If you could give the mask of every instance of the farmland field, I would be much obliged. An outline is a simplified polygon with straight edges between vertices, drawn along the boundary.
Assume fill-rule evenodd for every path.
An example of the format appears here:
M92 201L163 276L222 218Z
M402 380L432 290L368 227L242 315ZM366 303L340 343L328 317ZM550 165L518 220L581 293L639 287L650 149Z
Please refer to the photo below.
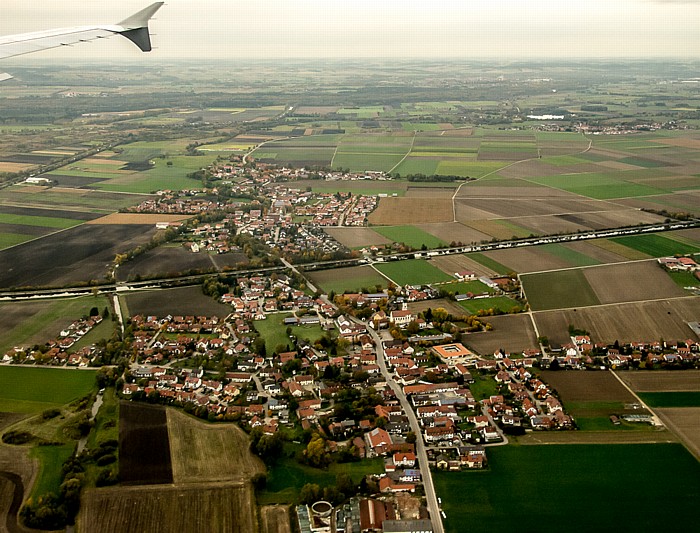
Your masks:
M565 270L561 271L535 274L529 274L521 276L524 291L533 310L542 310L562 308L582 307L601 304L581 270Z
M443 256L438 256L431 259L433 264L449 275L464 271L471 271L480 276L485 276L490 277L499 273L478 262L466 255L447 255Z
M122 483L134 485L173 483L173 475L166 412L163 407L125 401L120 404L119 437L119 478Z
M200 286L166 289L155 291L142 291L137 293L121 296L121 301L125 303L126 310L122 309L126 316L145 315L152 315L160 317L171 315L227 316L231 311L231 307L216 301L212 298L203 294Z
M617 303L679 297L685 296L686 292L673 281L663 269L654 261L639 262L605 266L583 269L583 274L596 295L601 304Z
M453 280L454 278L446 274L427 261L418 259L377 264L377 269L398 285L418 285L444 282Z
M665 407L663 408L654 408L655 412L666 426L679 436L687 447L700 462L700 407Z
M4 384L0 389L0 411L27 413L35 413L40 412L48 408L63 405L86 395L95 388L95 372L87 370L59 369L28 367L2 366L0 370L0 381Z
M498 309L504 313L516 312L522 309L522 305L517 301L506 296L495 296L497 297L482 298L462 301L457 303L470 314L476 314L482 310L486 311L491 309L495 310Z
M393 242L369 228L325 228L324 231L343 245L349 248L360 248L375 245L384 245Z
M419 198L413 197L386 197L380 199L379 205L367 218L372 225L386 225L419 224L445 222L453 222L452 202L450 198L440 197Z
M642 392L638 393L641 399L651 408L669 408L692 407L696 407L700 408L700 390L696 391L656 392Z
M571 309L557 311L535 312L534 316L541 335L548 336L552 344L563 344L569 342L568 325L573 324L577 327L589 331L595 342L614 343L616 339L620 342L644 341L648 342L662 338L669 340L681 340L696 337L686 323L697 320L700 309L700 299L692 297L652 302L623 303L611 306Z
M668 371L657 370L653 372L627 371L618 372L618 376L622 378L635 392L696 392L700 391L700 370Z
M231 481L247 481L256 474L265 472L265 467L261 460L250 452L248 435L236 424L210 424L187 415L177 409L167 409L167 419L174 483L206 482Z
M676 254L683 254L700 253L700 247L694 246L657 234L651 234L647 235L640 235L611 238L610 240L646 254L652 257L672 256Z
M436 492L443 500L445 530L449 533L456 533L466 530L477 532L506 531L537 531L542 533L560 531L563 523L571 532L606 531L620 531L653 532L667 528L670 521L680 529L692 528L698 516L696 509L675 496L674 491L658 491L659 487L672 486L678 491L700 497L700 487L696 481L700 475L700 464L679 444L641 444L637 445L588 445L497 447L489 449L489 470L483 472L435 473ZM654 512L626 512L620 517L621 509L635 509L651 493L656 494ZM596 501L594 505L580 494L596 494ZM547 502L546 520L541 513L543 502Z
M385 227L378 227L372 228L378 233L393 242L402 243L414 249L443 247L447 244L435 237L414 226L387 226Z
M380 274L369 266L359 266L344 268L315 271L308 274L309 277L314 284L321 287L327 293L333 291L339 294L346 292L357 292L363 288L367 289L371 292L375 292L377 284L386 287L388 283L386 279Z
M535 332L530 317L523 314L486 317L483 320L494 326L492 331L473 333L463 336L462 341L477 353L484 355L489 355L500 349L514 354L530 348L539 348Z

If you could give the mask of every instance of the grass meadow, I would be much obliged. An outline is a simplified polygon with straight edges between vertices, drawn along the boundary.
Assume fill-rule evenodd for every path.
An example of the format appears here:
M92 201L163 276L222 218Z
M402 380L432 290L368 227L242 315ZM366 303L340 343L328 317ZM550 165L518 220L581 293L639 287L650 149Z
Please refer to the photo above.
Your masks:
M407 285L419 285L436 283L449 281L453 278L440 270L427 261L416 259L414 260L407 260L378 264L376 268L397 284L402 286Z

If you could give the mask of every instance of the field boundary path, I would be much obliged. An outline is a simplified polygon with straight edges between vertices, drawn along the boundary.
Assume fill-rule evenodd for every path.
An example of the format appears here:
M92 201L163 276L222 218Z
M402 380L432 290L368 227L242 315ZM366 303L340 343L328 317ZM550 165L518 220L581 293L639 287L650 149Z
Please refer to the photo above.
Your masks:
M417 130L414 130L413 133L412 143L407 152L401 160L393 167L388 171L388 175L395 171L395 169L399 167L410 155L413 150L413 146L414 147L417 134Z
M653 422L654 426L665 426L665 425L660 418L639 396L631 389L629 385L622 380L611 368L609 370L615 378L629 393L633 395L636 400L643 408L647 410L652 414L653 418Z

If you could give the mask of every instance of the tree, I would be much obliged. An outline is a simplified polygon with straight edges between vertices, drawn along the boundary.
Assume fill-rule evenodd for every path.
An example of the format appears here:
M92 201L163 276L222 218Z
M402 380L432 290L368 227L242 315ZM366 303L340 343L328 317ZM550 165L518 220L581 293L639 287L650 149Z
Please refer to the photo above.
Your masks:
M326 450L326 445L324 440L319 434L314 434L304 451L304 456L309 465L317 467L322 467L327 465L329 458L328 454Z
M306 483L301 489L299 493L299 497L300 503L305 504L312 504L321 499L322 490L318 484L314 484Z

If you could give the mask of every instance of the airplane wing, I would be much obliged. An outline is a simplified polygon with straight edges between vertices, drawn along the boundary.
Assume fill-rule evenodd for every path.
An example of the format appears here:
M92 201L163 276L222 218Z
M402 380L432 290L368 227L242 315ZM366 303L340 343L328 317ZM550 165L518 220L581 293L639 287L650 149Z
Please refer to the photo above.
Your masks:
M72 27L14 35L0 37L0 59L31 53L38 51L81 43L109 37L116 35L122 35L132 41L144 52L152 51L148 22L165 2L156 2L115 25L101 25ZM0 72L0 82L13 76Z

